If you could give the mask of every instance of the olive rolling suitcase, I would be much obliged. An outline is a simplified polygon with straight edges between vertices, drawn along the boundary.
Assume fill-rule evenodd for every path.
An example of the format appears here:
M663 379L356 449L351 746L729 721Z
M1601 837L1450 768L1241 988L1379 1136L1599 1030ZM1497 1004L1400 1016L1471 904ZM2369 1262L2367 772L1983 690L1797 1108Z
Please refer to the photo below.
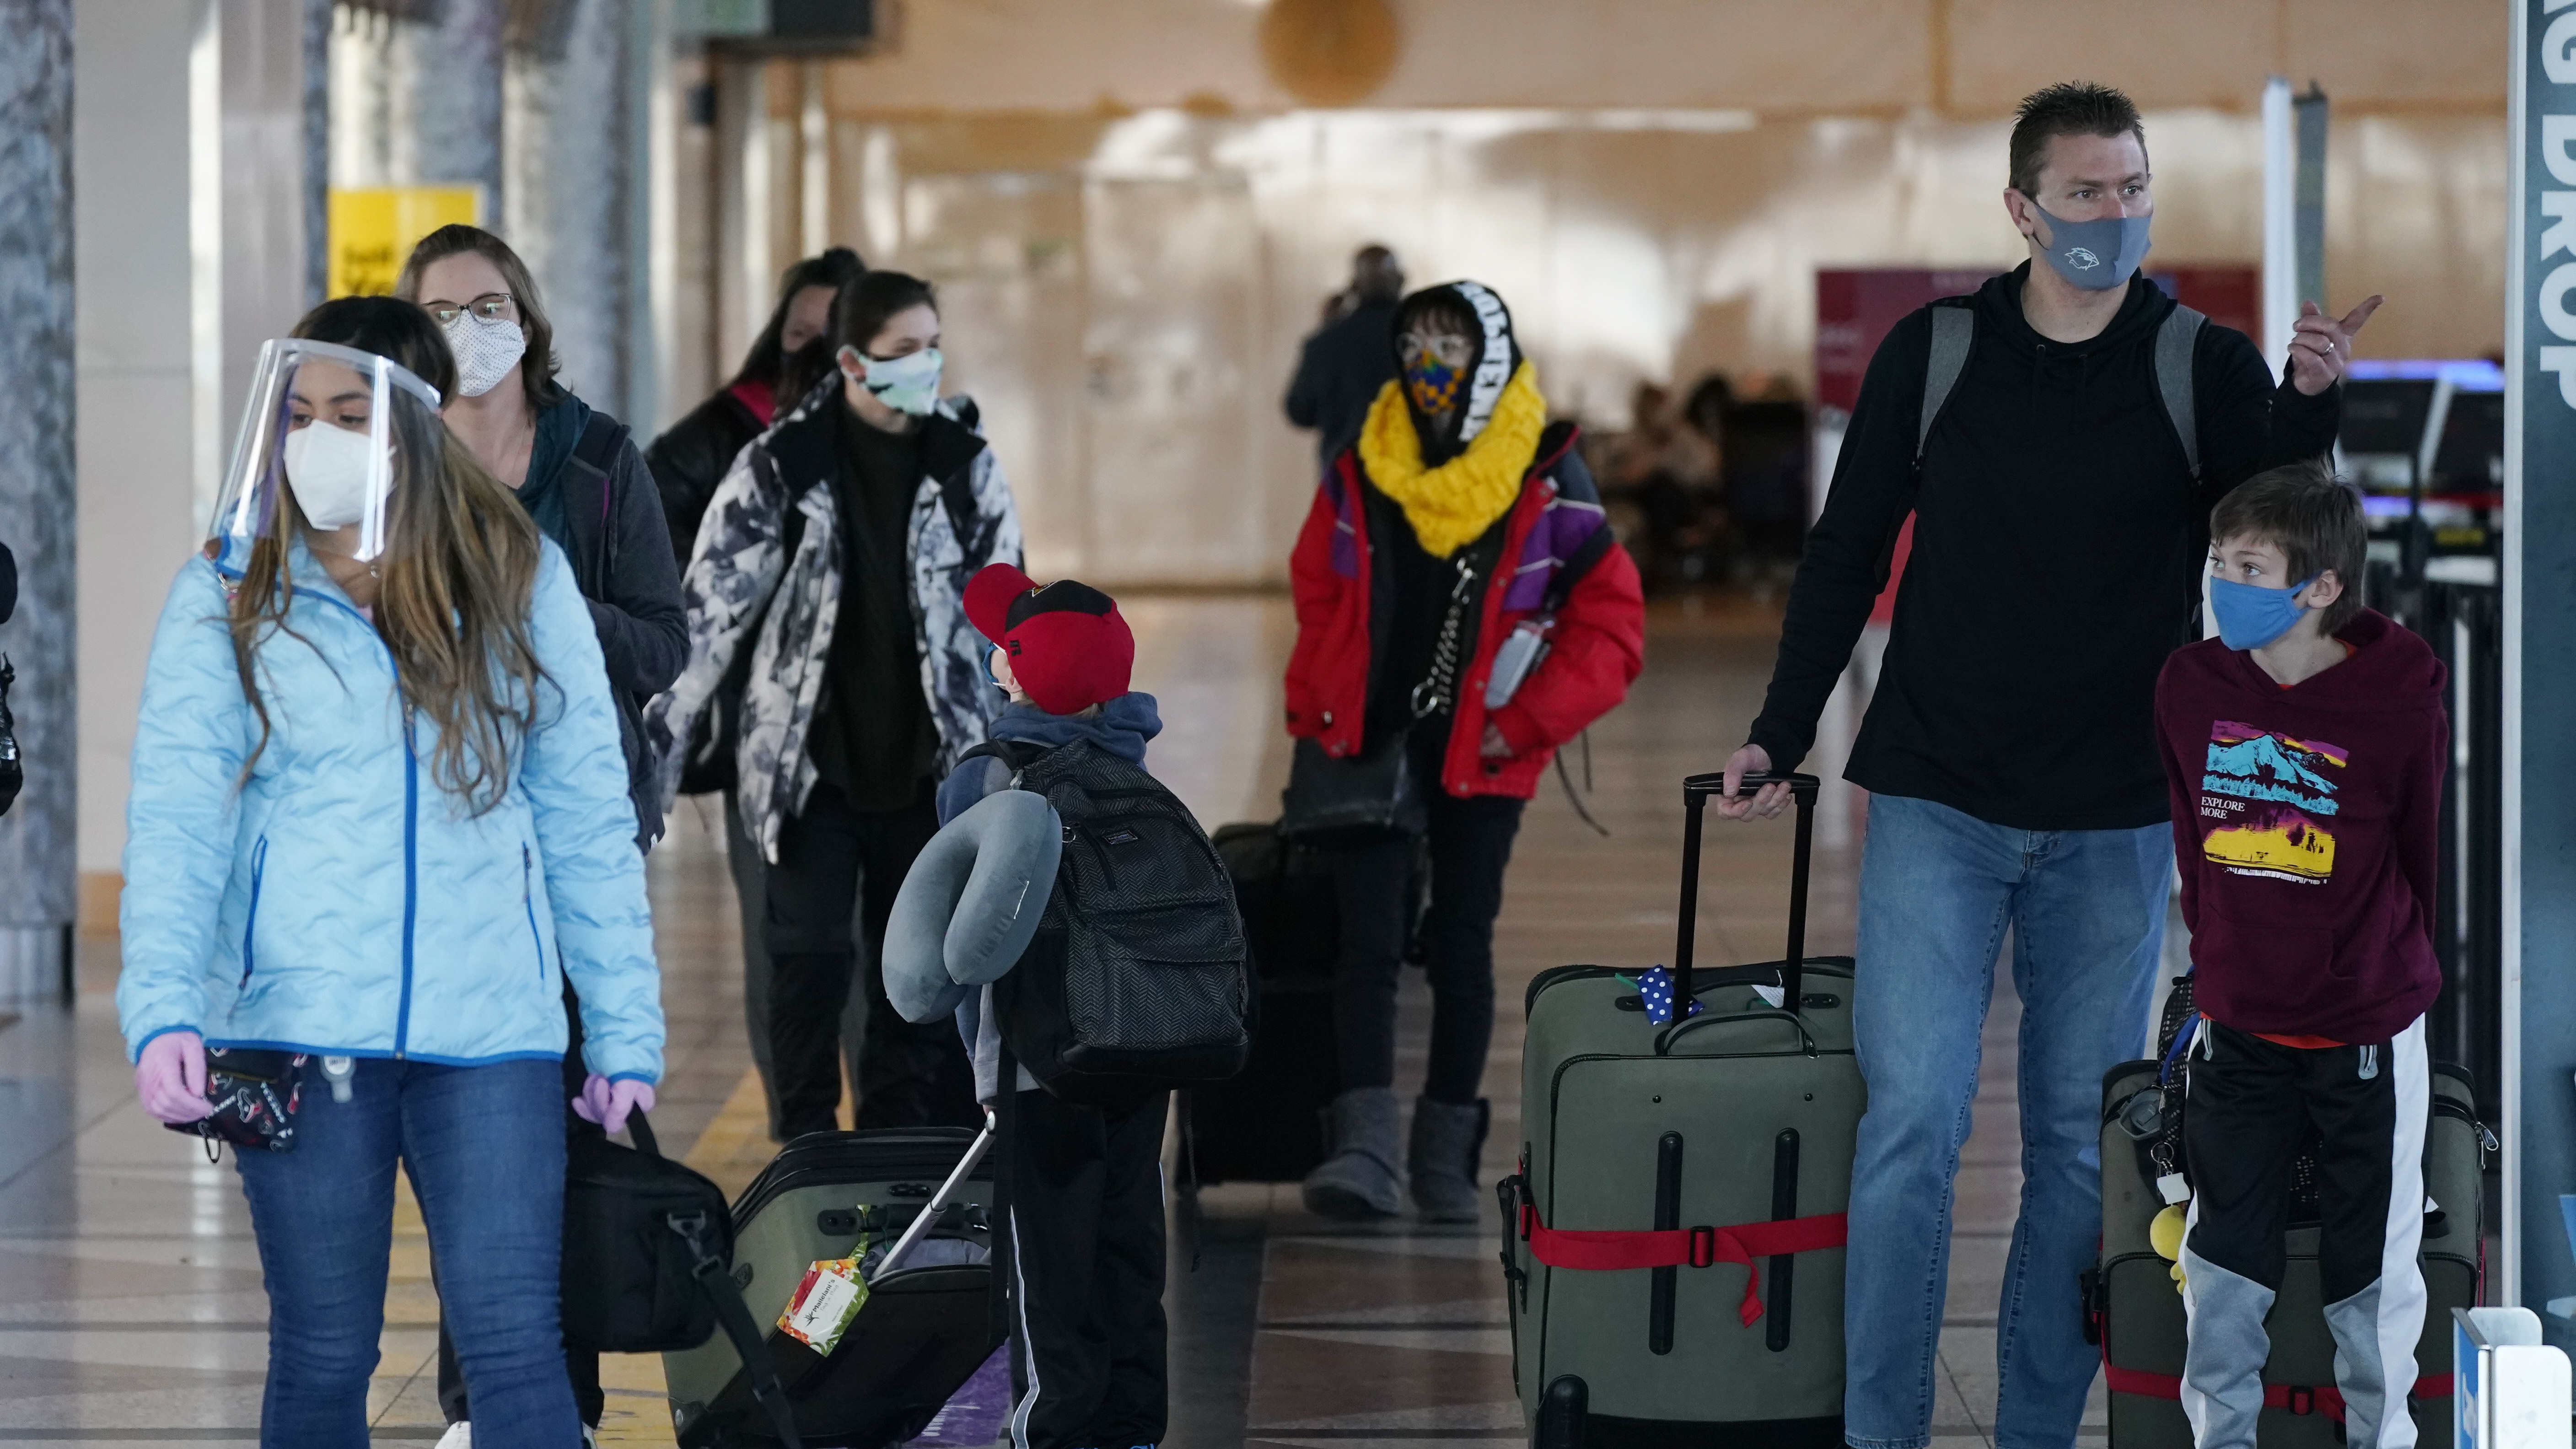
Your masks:
M2150 1225L2166 1204L2155 1179L2170 1164L2151 1160L2165 1094L2159 1061L2135 1061L2106 1073L2101 1143L2103 1220L2100 1261L2085 1283L2087 1336L2103 1351L2112 1449L2191 1449L2195 1439L2179 1400L2186 1349L2186 1315L2172 1267L2150 1241ZM2435 1062L2425 1152L2426 1215L2420 1259L2428 1303L2416 1350L2417 1380L2409 1401L2419 1444L2448 1443L2452 1434L2451 1309L2475 1306L2482 1298L2483 1161L2494 1140L2479 1119L2471 1078L2456 1066ZM2313 1192L2295 1169L2285 1279L2265 1323L2272 1343L2257 1439L2262 1449L2337 1449L2346 1438L2334 1371L2335 1346L2323 1313Z
M997 1131L990 1114L982 1134L955 1127L812 1133L790 1142L733 1205L733 1277L759 1326L798 1430L809 1444L871 1449L912 1439L1006 1339L1007 1323L990 1224L1004 1213L985 1157ZM719 1333L695 1349L663 1355L674 1426L681 1449L721 1449L778 1442L733 1342ZM775 1325L814 1264L857 1257L868 1291L829 1355Z
M1844 1214L1864 1090L1852 1048L1850 958L1805 959L1805 916L1816 779L1790 775L1797 810L1787 952L1782 962L1695 971L1691 964L1704 807L1722 778L1704 774L1685 781L1686 826L1670 1026L1650 1022L1644 985L1604 966L1565 966L1540 974L1528 988L1520 1171L1500 1185L1506 1226L1503 1259L1519 1394L1540 1449L1640 1449L1667 1444L1838 1446L1842 1443Z

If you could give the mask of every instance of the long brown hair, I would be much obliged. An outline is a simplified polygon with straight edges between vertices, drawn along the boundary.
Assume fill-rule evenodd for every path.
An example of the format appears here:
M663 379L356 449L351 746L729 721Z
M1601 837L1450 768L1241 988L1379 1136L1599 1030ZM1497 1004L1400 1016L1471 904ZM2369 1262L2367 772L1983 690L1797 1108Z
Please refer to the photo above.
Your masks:
M512 747L533 729L542 670L533 645L529 618L542 543L529 515L426 407L388 402L395 469L374 621L391 654L407 719L425 719L435 731L431 778L479 815L499 804L508 791ZM323 303L298 322L291 336L347 346L389 358L449 397L456 381L453 358L436 323L418 306L389 297L351 297ZM253 541L228 616L241 684L262 728L253 763L270 738L269 716L255 677L254 654L261 640L283 631L291 592L290 543L307 525L289 489L281 489L267 529Z
M469 224L451 224L438 228L416 244L399 273L393 294L406 302L419 303L422 276L428 266L451 256L472 252L483 256L501 273L518 315L527 350L520 364L523 390L532 413L559 402L565 390L555 381L561 365L552 348L552 331L534 277L522 260L499 236ZM450 397L451 389L442 386L441 397ZM461 303L472 299L449 299Z

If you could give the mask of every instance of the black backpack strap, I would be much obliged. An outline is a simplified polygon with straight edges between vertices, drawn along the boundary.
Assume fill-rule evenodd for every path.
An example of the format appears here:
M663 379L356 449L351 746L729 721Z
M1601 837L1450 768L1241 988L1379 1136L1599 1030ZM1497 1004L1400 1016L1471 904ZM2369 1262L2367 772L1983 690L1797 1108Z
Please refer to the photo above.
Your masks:
M2154 349L2154 365L2159 395L2183 449L2192 479L2198 482L2201 470L2194 389L2194 362L2198 337L2207 318L2191 308L2177 304L2160 326Z
M740 1357L755 1400L766 1410L780 1443L787 1449L803 1449L792 1409L760 1329L744 1301L723 1254L714 1251L705 1211L666 1214L666 1223L688 1245L694 1257L692 1276L715 1309L720 1325Z
M999 760L1015 775L1025 769L1039 757L1047 752L1045 748L1026 742L989 738L959 754L956 764L962 766L967 761L981 756Z
M608 414L593 411L588 418L581 436L576 442L571 456L605 474L612 473L614 464L629 435L629 429Z
M1973 344L1974 310L1966 306L1935 305L1930 309L1932 329L1925 386L1920 412L1916 464L1920 465L1932 431L1940 413L1963 371Z

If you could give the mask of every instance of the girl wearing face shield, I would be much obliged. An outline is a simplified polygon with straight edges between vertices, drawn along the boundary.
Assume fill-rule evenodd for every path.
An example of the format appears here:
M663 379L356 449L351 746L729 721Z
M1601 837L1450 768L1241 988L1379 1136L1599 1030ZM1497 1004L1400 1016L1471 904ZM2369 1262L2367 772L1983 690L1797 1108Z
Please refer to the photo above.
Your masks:
M841 1022L856 966L870 1006L850 1067L859 1127L979 1123L970 1064L948 1023L906 1024L886 1000L880 966L886 922L906 870L937 827L932 787L963 751L979 743L1004 701L984 670L988 645L963 612L966 583L991 562L1021 562L1021 532L1009 489L968 398L941 395L941 321L930 285L900 273L871 271L840 289L828 334L837 366L737 458L710 505L684 582L691 650L681 678L647 710L647 738L662 760L664 790L676 791L707 713L741 654L758 651L740 706L735 795L740 830L766 861L761 943L771 962L764 1033L778 1136L833 1129L841 1091Z
M565 559L438 417L456 374L441 332L421 309L388 297L327 302L264 351L206 549L178 572L152 643L133 753L118 1005L145 1109L173 1125L206 1118L209 1071L271 1052L294 1103L290 1149L237 1153L272 1311L262 1445L362 1443L383 1307L397 1159L417 1192L461 1358L492 1423L484 1444L561 1447L580 1435L557 1324L564 1147L560 994L568 977L581 995L588 1091L614 1131L661 1071L663 1028L643 871L597 632Z
M1398 374L1375 399L1356 442L1331 462L1290 560L1299 631L1284 680L1288 731L1298 740L1290 798L1326 799L1394 751L1405 755L1425 834L1388 832L1330 849L1341 932L1333 999L1340 1093L1330 1108L1328 1157L1303 1183L1308 1209L1337 1217L1387 1217L1402 1207L1394 1038L1397 973L1408 946L1407 886L1427 838L1430 906L1421 926L1434 1002L1427 1074L1403 1157L1417 1213L1430 1222L1474 1222L1481 1206L1474 1175L1489 1113L1480 1092L1493 1016L1492 929L1522 808L1556 749L1617 703L1641 667L1642 605L1637 568L1611 535L1570 424L1552 424L1501 298L1484 286L1462 281L1418 291L1402 301L1392 322Z

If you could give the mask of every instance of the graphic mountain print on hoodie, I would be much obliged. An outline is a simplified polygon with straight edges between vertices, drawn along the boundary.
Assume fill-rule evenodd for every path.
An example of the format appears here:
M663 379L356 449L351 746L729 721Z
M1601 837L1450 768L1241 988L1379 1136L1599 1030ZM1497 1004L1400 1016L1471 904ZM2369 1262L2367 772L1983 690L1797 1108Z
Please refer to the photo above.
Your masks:
M2387 1042L2430 1006L2441 984L2428 930L2435 894L2437 823L2448 738L2444 669L2421 638L2366 609L2336 636L2352 650L2346 660L2285 690L2251 658L2213 638L2184 646L2167 660L2156 687L2156 735L2167 778L2183 909L2203 1011L2238 1031L2322 1037L2352 1044Z
M2331 817L2339 808L2334 796L2339 786L2325 771L2341 772L2350 762L2350 751L2322 741L2293 739L2231 719L2213 722L2197 814L2205 821L2219 822L2204 832L2201 851L2208 862L2235 874L2261 876L2307 884L2323 884L2332 879L2336 838L2308 813Z

